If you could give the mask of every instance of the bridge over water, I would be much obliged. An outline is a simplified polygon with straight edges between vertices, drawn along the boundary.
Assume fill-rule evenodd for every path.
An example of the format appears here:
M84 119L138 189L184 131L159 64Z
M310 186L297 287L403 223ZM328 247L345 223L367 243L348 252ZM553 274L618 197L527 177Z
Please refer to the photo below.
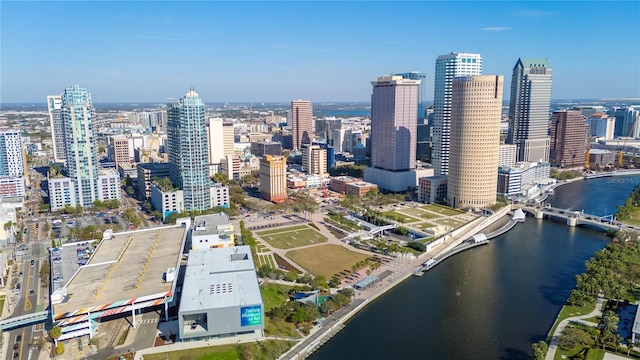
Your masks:
M541 207L527 206L523 204L513 204L512 209L521 209L526 212L533 214L535 218L539 219L548 218L560 220L564 220L567 225L573 227L583 225L598 228L605 231L610 230L619 230L625 228L631 228L635 229L636 227L615 222L612 215L602 216L587 214L581 211L575 211L551 207Z

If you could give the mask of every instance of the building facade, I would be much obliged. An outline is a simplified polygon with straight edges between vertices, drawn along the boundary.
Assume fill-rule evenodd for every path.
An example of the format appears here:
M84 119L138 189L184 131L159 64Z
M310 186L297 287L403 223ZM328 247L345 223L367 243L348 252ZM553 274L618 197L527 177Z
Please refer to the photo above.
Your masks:
M314 123L313 122L313 110L311 101L307 100L293 100L291 103L291 125L293 137L293 149L299 151L302 149L302 145L311 143L314 137L313 130Z
M194 226L191 235L191 249L194 250L212 248L216 248L233 247L235 242L234 231L234 227L229 217L226 213L222 212L217 214L200 215L195 217L193 222Z
M160 178L169 177L170 173L170 163L139 163L136 168L138 181L137 182L138 192L139 196L145 199L150 198L151 194L151 184L153 178Z
M453 52L446 55L442 55L437 58L436 63L434 83L434 121L432 129L432 135L433 147L431 155L434 168L435 175L446 175L449 169L451 110L452 83L454 77L463 76L472 76L481 75L482 71L482 56L478 54L461 53Z
M393 171L403 171L415 169L416 165L416 142L418 111L418 95L420 80L413 80L405 79L400 76L379 77L376 81L372 81L373 89L371 104L371 141L372 145L371 156L371 166L377 168Z
M19 177L23 177L25 174L25 159L20 132L16 130L0 131L0 175Z
M164 189L155 183L152 183L150 187L150 201L154 209L162 214L164 220L172 213L180 213L184 211L184 196L182 190L174 189Z
M302 166L304 170L307 174L316 174L322 177L327 176L327 153L326 149L322 149L319 145L303 145L302 150Z
M497 177L499 150L501 109L502 105L503 77L495 75L458 77L453 79L451 115L451 147L447 191L448 202L453 208L478 208L493 205L496 201Z
M499 144L499 154L498 167L511 167L515 166L516 162L517 152L517 146L510 144Z
M64 209L65 205L76 206L75 187L73 180L67 177L51 178L48 179L48 185L50 208L51 212Z
M614 137L615 126L616 122L616 118L608 115L604 113L596 113L589 116L586 120L588 131L589 136L603 140L612 140Z
M206 210L211 208L209 189L211 185L209 174L209 150L205 117L205 105L195 90L191 89L180 101L167 104L167 125L169 162L171 167L170 177L174 184L184 191L184 210Z
M525 199L529 197L527 193L522 193L527 190L526 185L536 185L537 181L550 180L550 163L520 162L514 166L510 167L500 167L498 171L498 185L497 189L498 195L504 196L513 199L518 200L519 197Z
M62 102L62 97L59 95L55 95L51 96L47 96L47 101L52 141L53 161L57 163L64 162L66 156L64 144L64 137L61 112Z
M440 176L423 177L418 179L418 189L417 194L419 202L428 203L444 203L447 197L447 175L438 175Z
M127 164L131 162L132 156L130 142L129 138L123 135L109 137L109 157L111 161L115 162L116 167L122 164Z
M546 59L525 59L519 58L514 68L512 76L509 115L510 124L506 143L517 145L518 149L517 161L532 162L540 161L548 163L549 155L549 141L548 130L552 83L552 69Z
M570 110L558 111L552 113L551 134L550 161L553 166L560 167L580 167L585 166L587 142L587 126L584 117L580 111Z
M282 155L282 146L280 142L266 141L257 141L255 142L251 142L251 153L257 156L271 155L275 155L279 156Z
M275 156L267 155L260 160L260 190L262 199L273 202L281 202L287 198L287 177L286 158L279 156Z

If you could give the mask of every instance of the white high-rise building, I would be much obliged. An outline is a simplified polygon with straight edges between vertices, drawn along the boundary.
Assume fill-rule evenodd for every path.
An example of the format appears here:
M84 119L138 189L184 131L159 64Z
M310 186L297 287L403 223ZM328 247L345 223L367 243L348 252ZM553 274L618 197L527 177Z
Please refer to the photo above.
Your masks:
M474 76L481 75L482 71L482 58L480 54L461 53L453 52L446 55L442 55L437 58L434 83L434 121L432 133L433 146L432 157L432 161L436 175L444 175L448 174L449 166L449 162L451 118L451 106L452 84L454 77L465 76Z
M64 162L66 157L64 143L64 137L61 114L62 102L62 97L59 95L55 95L51 96L47 96L47 102L50 121L50 128L52 139L53 158L54 162Z
M549 162L549 155L550 139L548 135L550 106L552 85L552 69L546 59L525 59L519 58L514 68L512 75L509 117L510 124L506 142L510 144L515 144L518 148L517 161L532 162Z
M23 154L22 141L20 132L16 130L7 130L9 131L0 132L0 175L11 176L24 176L25 170L25 160Z

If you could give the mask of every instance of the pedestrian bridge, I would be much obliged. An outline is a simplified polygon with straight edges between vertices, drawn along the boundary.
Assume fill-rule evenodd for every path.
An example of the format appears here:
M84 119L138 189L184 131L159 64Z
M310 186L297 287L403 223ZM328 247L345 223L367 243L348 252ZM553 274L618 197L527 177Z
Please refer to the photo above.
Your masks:
M635 228L631 226L625 226L619 223L613 222L613 215L605 216L601 216L586 214L580 211L574 211L550 207L538 207L528 206L521 204L513 204L512 209L521 209L526 212L533 214L535 218L539 219L548 218L556 219L565 221L567 225L573 227L583 225L598 228L605 231L610 230L619 230L626 227Z
M43 322L47 320L49 313L48 311L43 311L39 312L23 315L10 318L0 321L0 330L4 331Z

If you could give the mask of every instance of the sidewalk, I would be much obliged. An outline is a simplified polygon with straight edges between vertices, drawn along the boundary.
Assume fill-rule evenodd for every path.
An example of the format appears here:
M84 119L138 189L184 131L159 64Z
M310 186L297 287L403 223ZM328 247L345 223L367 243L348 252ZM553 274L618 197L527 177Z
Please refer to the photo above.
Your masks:
M546 356L545 360L553 360L558 346L558 342L560 335L567 325L571 322L575 322L580 320L602 315L602 307L604 303L604 299L599 297L596 302L596 306L594 310L588 314L572 317L567 318L561 321L556 328L551 340ZM581 322L590 325L593 323L585 322Z

